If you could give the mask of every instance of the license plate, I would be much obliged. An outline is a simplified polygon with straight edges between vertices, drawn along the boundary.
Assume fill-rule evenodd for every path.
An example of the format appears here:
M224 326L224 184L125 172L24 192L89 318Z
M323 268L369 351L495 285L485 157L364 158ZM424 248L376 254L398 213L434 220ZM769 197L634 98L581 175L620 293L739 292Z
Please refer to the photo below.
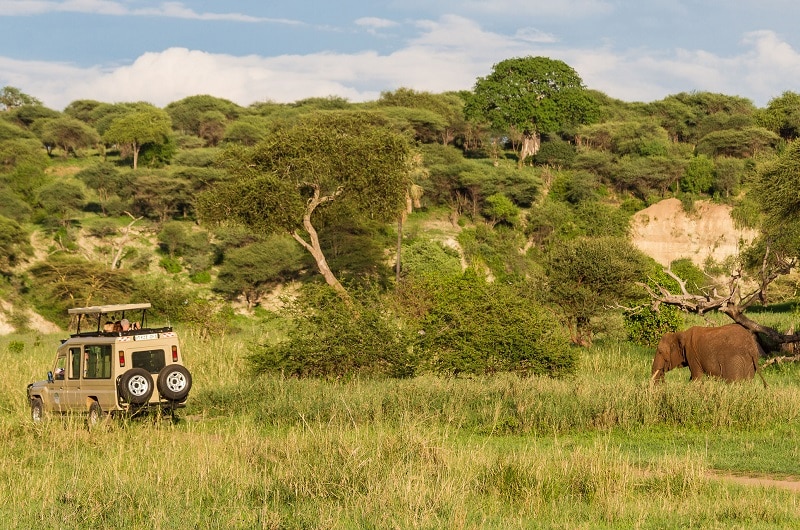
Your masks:
M141 335L135 335L134 339L137 341L146 340L151 340L156 339L158 338L158 334L143 334Z

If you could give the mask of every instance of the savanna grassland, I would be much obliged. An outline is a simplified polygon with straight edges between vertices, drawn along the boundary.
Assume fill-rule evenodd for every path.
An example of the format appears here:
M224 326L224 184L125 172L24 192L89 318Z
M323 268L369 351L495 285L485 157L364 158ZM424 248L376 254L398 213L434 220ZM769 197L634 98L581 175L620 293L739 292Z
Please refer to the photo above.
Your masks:
M800 476L800 390L797 367L785 364L766 367L767 390L758 380L732 385L711 381L689 385L686 370L669 372L665 386L650 388L648 377L652 351L625 343L600 341L582 353L577 375L563 379L501 375L483 377L337 381L248 375L244 360L250 344L266 332L255 323L251 328L205 341L183 329L184 360L195 376L192 396L176 422L160 418L114 419L89 432L83 417L55 417L37 426L29 420L24 385L45 375L60 335L12 335L0 338L0 357L6 373L0 384L0 520L5 528L704 528L788 528L800 526L800 495L790 488L740 484L731 477L741 475L789 480Z

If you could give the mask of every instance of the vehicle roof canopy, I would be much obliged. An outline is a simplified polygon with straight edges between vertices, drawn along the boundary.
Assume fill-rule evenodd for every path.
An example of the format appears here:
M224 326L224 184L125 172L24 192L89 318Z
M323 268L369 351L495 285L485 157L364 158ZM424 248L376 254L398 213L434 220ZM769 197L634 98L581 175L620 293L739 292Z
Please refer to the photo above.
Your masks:
M133 304L128 304L106 305L77 308L72 308L68 309L68 314L73 315L100 314L112 313L142 309L147 309L151 307L151 303L137 303Z

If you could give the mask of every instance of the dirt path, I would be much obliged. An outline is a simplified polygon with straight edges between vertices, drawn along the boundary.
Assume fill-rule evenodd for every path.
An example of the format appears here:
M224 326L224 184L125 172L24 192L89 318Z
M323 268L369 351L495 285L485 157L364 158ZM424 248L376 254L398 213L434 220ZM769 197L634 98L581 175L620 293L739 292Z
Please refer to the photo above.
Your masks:
M713 471L708 474L709 478L726 482L731 482L748 486L773 487L792 491L796 492L800 492L800 480L794 477L789 477L778 479L766 476L756 476L738 475Z

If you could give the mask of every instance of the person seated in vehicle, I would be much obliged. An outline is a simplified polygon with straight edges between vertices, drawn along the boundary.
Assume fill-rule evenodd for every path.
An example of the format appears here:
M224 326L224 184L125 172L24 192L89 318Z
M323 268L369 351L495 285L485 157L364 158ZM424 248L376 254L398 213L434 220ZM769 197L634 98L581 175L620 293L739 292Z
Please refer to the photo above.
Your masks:
M108 319L103 326L103 332L113 332L114 330L114 322L109 320Z
M120 331L121 331L125 332L130 330L131 328L129 320L127 318L123 318L120 322Z

